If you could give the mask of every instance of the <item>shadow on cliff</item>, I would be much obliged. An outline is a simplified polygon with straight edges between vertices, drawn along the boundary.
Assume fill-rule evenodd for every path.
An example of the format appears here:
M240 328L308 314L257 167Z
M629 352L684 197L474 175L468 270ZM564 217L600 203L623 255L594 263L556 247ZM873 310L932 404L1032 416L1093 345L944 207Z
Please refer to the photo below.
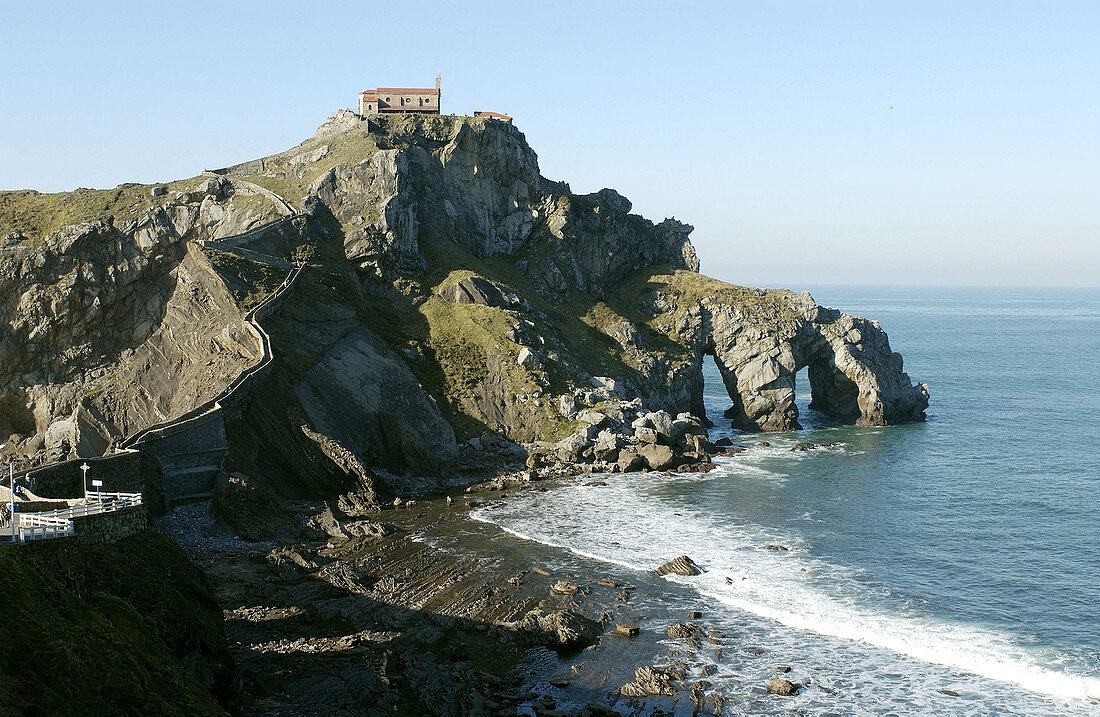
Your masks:
M260 493L268 490L280 499L334 499L351 491L373 502L393 500L393 489L370 470L372 466L399 475L445 475L453 467L408 424L408 419L380 405L374 415L349 414L345 397L336 392L318 397L337 435L326 435L311 419L298 391L312 371L349 335L364 335L366 343L375 344L386 360L403 362L427 389L444 385L445 377L430 348L414 362L400 349L413 341L429 344L429 326L411 299L389 282L366 280L344 255L342 226L323 203L313 202L296 244L281 237L288 255L307 260L309 266L280 308L263 322L271 337L274 360L271 371L250 387L250 395L237 415L228 415L226 430L230 449L224 468L250 477ZM487 428L450 405L443 391L433 391L443 417L469 431L483 431ZM379 391L393 390L382 384Z
M320 704L327 711L361 711L372 707L380 714L482 714L490 711L485 702L503 687L519 688L518 680L508 674L524 657L526 646L511 640L501 631L477 620L441 615L384 602L367 594L379 581L405 581L407 576L373 576L342 563L317 564L285 551L263 558L256 552L246 565L234 571L241 582L222 591L228 640L241 644L235 657L244 712L256 707L313 711Z

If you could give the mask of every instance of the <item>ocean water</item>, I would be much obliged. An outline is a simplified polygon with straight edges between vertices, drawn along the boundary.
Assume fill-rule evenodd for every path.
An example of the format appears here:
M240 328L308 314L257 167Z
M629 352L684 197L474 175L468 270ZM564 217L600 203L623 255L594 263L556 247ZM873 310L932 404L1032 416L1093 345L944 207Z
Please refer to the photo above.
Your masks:
M706 400L715 439L727 435L751 448L705 476L610 475L602 487L557 486L546 492L528 492L478 510L473 517L511 536L644 581L661 562L685 552L707 569L703 576L667 578L674 593L707 604L707 618L730 638L694 657L694 670L713 663L710 689L727 697L726 714L788 713L795 708L806 714L1100 714L1100 421L1100 290L873 288L809 287L817 302L880 320L913 380L930 383L932 398L927 423L885 428L838 426L808 409L809 387L804 373L797 386L803 431L751 436L731 430L721 413L729 404L714 366L707 366ZM777 698L760 692L779 662L791 665L790 678L808 685L796 698ZM801 453L789 449L801 440L838 445Z

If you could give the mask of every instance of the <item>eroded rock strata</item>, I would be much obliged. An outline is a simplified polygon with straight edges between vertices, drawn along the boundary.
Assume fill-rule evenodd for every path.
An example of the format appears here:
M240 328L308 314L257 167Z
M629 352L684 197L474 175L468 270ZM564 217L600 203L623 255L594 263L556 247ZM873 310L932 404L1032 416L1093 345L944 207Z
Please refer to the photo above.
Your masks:
M795 374L808 366L814 407L848 423L883 425L923 419L929 391L912 384L878 323L816 305L808 294L737 287L700 275L688 225L669 218L657 225L631 212L630 202L609 188L584 196L540 175L536 156L516 127L487 119L383 116L366 121L342 111L293 150L164 187L123 186L89 209L85 194L4 193L0 278L5 314L0 337L0 433L11 436L6 455L29 463L102 453L126 435L202 404L258 359L262 347L243 324L245 311L275 286L291 260L306 260L310 267L278 313L267 318L277 365L255 398L281 407L256 414L247 406L229 418L231 468L258 481L282 473L278 491L309 494L322 473L347 474L314 437L333 441L367 467L388 472L387 487L399 493L431 485L416 477L446 474L451 468L534 457L533 470L550 457L632 470L706 461L715 451L705 440L702 394L702 363L714 358L732 400L727 416L744 431L797 429ZM306 480L291 466L306 455L317 470ZM89 220L55 227L59 215Z
M450 486L445 512L466 484L466 508L510 490L539 490L536 479L581 472L708 471L716 454L748 450L729 441L710 443L703 403L702 364L715 360L732 401L725 417L747 432L797 429L795 375L807 366L813 407L845 422L876 426L924 419L929 389L912 384L878 323L817 305L808 294L739 287L700 275L688 225L670 218L654 225L611 188L582 196L540 175L536 155L516 127L485 119L398 116L363 119L342 111L293 150L163 186L129 185L57 195L0 191L0 439L4 460L23 466L108 454L127 436L207 404L269 354L248 312L276 290L297 261L308 266L261 321L275 359L243 385L217 416L219 447L178 439L172 459L181 475L211 471L213 500L169 531L213 574L237 660L239 708L246 714L313 705L478 713L530 701L503 677L531 644L571 650L600 641L632 594L616 580L583 583L517 564L503 577L499 558L458 558L409 538L379 515L402 512L419 532L436 519L418 506L423 496ZM690 689L693 704L704 705L703 689L670 672L648 668L620 677L618 695L632 699ZM699 643L698 629L674 624L676 639ZM670 564L687 575L701 569L684 556ZM144 445L139 466L164 447ZM620 633L633 639L639 626L623 621ZM586 598L606 587L603 605Z

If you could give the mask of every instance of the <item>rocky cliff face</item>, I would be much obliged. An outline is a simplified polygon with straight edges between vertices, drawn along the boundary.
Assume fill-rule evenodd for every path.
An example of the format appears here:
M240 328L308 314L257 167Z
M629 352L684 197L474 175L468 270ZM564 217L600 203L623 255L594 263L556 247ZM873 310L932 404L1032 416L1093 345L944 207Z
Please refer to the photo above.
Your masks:
M14 437L5 449L6 455L31 460L55 460L74 455L99 455L112 441L160 420L186 411L215 394L260 353L257 341L244 327L241 307L200 247L202 242L237 233L278 216L272 204L237 195L226 180L211 179L194 183L189 190L127 216L111 216L53 231L45 236L29 235L10 225L0 227L7 238L0 253L0 296L6 320L0 327L0 400L5 409L0 415L0 435Z
M241 321L247 303L263 295L278 262L300 257L311 264L280 313L265 321L273 338L277 366L254 406L230 428L232 465L243 474L309 474L316 461L362 466L385 470L394 491L422 484L415 476L448 474L453 466L483 467L535 452L629 468L668 465L665 449L706 459L701 363L711 355L721 369L732 403L728 416L739 429L768 431L797 429L794 375L808 365L814 408L865 426L923 419L928 389L912 384L877 323L814 305L810 296L735 287L700 275L688 225L669 219L657 224L631 213L631 203L610 188L584 196L540 175L536 156L516 127L485 119L399 116L362 119L343 111L295 149L222 170L222 177L193 183L122 221L117 216L55 231L40 242L12 232L0 256L0 288L9 322L0 335L0 433L14 433L19 451L96 451L123 434L188 409L220 390L258 355ZM267 201L258 186L284 197L304 214L278 231L240 234L285 212L279 201Z
M345 227L344 249L349 260L387 277L430 266L421 244L451 241L480 258L495 256L529 256L526 270L545 294L574 291L601 294L634 271L653 264L665 264L698 270L698 262L688 238L691 227L669 219L658 225L630 212L631 203L611 188L589 195L573 195L566 184L546 180L539 173L536 155L514 126L491 121L455 121L443 117L409 117L379 118L380 130L400 144L400 148L382 149L358 164L340 164L325 172L309 186L309 194L322 202ZM347 132L372 131L353 126Z
M809 293L795 294L783 291L748 291L721 285L710 286L709 294L700 300L681 290L673 280L670 293L654 300L661 313L670 311L681 316L670 335L675 340L714 358L733 404L724 417L731 418L735 427L748 431L786 431L800 428L795 403L795 374L808 367L812 407L842 421L865 426L877 426L923 420L928 400L928 386L914 386L902 369L902 356L890 350L887 337L878 323L816 305Z

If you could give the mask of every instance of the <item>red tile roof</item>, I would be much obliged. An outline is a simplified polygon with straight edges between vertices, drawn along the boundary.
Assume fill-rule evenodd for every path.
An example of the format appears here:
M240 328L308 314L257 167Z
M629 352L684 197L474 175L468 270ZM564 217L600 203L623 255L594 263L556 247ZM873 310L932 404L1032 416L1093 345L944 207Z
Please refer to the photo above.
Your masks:
M441 90L434 88L396 88L380 87L372 91L378 93L405 94L438 94Z
M513 119L510 116L496 112L490 111L475 111L475 117L483 117L500 119L507 120Z

